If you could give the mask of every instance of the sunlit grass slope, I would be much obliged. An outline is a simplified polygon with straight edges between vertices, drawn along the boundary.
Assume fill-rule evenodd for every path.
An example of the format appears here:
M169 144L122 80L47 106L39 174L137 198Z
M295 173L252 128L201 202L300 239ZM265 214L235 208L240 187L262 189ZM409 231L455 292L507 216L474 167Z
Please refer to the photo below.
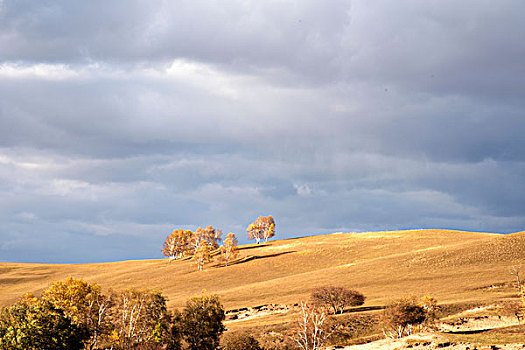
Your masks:
M209 292L219 294L226 308L253 306L270 303L291 304L307 299L312 288L328 284L334 284L359 290L367 296L367 305L378 305L405 294L433 294L441 302L472 301L507 297L512 293L512 288L489 288L489 286L513 282L513 278L508 267L525 262L525 232L507 235L440 230L411 230L406 231L336 234L273 241L263 245L247 245L241 247L240 254L245 261L228 267L220 267L215 263L208 264L203 272L198 272L190 260L178 261L168 264L166 260L148 260L90 264L44 264L0 263L0 305L12 304L22 293L31 292L37 294L53 281L62 280L70 276L101 284L104 289L141 288L145 287L161 290L169 299L169 305L173 307L183 306L187 298L205 289Z

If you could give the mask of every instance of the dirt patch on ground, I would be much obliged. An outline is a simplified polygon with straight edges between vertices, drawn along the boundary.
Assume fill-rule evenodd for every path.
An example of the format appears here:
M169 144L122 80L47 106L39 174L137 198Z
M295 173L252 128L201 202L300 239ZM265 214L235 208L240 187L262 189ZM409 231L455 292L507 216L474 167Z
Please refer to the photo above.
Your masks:
M279 314L283 314L295 309L298 308L298 304L291 305L275 304L266 304L259 306L228 310L225 312L226 316L226 323L244 321L260 317L271 315Z
M459 350L519 350L517 349L524 350L524 344L505 344L501 345L497 344L479 345L462 342L452 342L442 335L431 333L420 333L415 335L410 336L400 339L384 339L366 344L349 346L342 348L345 350L374 350L415 349L413 350L430 349ZM337 348L329 348L333 350Z
M451 322L444 322L440 324L440 331L447 332L465 332L465 333L484 330L507 327L514 325L517 325L516 318L507 317L503 316L492 316L484 315L486 316L464 317L459 318L459 320Z
M493 344L480 345L476 343L465 341L454 341L457 337L483 334L486 339L495 339L502 334L523 333L523 328L520 328L515 318L509 317L483 314L483 312L489 312L496 307L493 305L470 309L448 318L450 320L437 323L435 332L423 332L405 337L400 339L384 339L360 345L347 346L343 349L350 350L373 350L416 349L477 350L492 350L503 349L510 350L525 349L524 343L516 343L498 344L496 340Z

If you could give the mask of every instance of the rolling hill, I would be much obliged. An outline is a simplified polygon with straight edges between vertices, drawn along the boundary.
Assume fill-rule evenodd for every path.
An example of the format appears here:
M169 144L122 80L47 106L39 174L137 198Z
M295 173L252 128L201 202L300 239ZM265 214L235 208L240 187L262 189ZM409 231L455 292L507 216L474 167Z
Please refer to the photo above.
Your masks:
M208 264L203 272L198 272L190 260L168 262L161 259L87 264L48 264L0 263L0 305L7 305L14 302L22 294L28 292L38 293L49 286L52 281L62 280L70 276L98 283L105 289L119 289L131 287L158 289L169 298L169 307L182 307L187 298L204 290L219 295L226 309L249 307L266 304L293 304L307 299L312 288L329 284L338 285L359 290L367 296L366 306L381 306L390 300L408 294L422 295L431 294L442 303L483 302L508 298L516 293L512 285L514 280L508 268L525 263L525 232L507 235L446 230L409 230L403 231L333 234L272 241L266 244L241 246L239 262L227 267L214 263ZM283 315L266 316L264 323L280 322Z

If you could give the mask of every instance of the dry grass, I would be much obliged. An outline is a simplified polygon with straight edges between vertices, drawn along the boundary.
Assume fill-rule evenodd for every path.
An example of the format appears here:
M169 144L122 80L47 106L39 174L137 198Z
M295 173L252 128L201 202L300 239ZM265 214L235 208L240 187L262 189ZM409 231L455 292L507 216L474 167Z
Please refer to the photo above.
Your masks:
M499 344L509 344L524 343L525 325L517 326L513 326L502 328L498 328L477 333L465 334L447 334L443 336L450 342L459 343L465 343L482 345Z
M191 261L179 261L168 264L166 260L147 260L92 264L40 264L0 263L0 305L12 304L22 293L31 292L37 294L54 280L62 280L70 276L98 283L106 289L112 288L145 287L158 289L168 296L170 307L182 307L187 298L204 290L218 294L227 309L273 303L278 304L293 304L307 299L312 288L330 283L358 290L367 296L366 305L382 305L392 299L408 294L422 295L431 294L441 302L487 302L511 297L515 292L512 287L513 276L509 272L509 266L523 264L525 260L525 232L507 235L440 230L412 230L385 232L336 234L275 241L262 245L247 245L240 248L244 261L228 267L220 267L212 262L203 272L197 272ZM244 327L290 321L290 315L282 314L240 322L234 327Z

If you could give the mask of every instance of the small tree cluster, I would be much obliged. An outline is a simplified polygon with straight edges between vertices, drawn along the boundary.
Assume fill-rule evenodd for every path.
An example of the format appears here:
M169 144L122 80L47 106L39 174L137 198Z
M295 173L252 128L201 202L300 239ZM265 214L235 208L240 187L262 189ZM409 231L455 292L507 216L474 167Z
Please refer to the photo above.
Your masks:
M272 216L270 215L266 217L262 216L258 217L255 221L248 226L247 230L248 238L251 239L255 239L258 245L260 242L263 238L266 244L267 240L275 235L275 222Z
M364 295L357 291L335 286L323 286L313 290L311 294L311 300L314 305L327 308L332 310L334 314L341 314L344 312L344 308L348 306L358 306L364 303L365 299Z
M222 233L219 229L214 228L209 224L205 229L200 227L194 232L189 230L177 229L167 236L164 243L162 251L164 256L170 257L170 260L180 259L186 256L194 256L201 246L206 245L212 250L218 248Z
M27 296L14 305L3 309L0 324L0 349L107 349L130 349L140 344L155 343L161 344L161 339L158 337L161 323L169 320L169 314L166 309L166 300L157 292L146 290L126 290L103 295L99 285L88 283L80 279L70 278L63 282L55 282L47 289L43 291L41 299L31 296ZM14 318L19 319L18 323L9 322Z
M435 299L430 297L426 297L421 301L412 296L399 299L389 304L385 309L382 316L383 324L383 332L387 337L396 338L400 338L406 335L412 334L417 327L434 317L435 317ZM428 303L431 299L432 303ZM425 300L427 303L425 306Z
M110 349L117 350L146 349L171 350L192 349L217 349L220 337L224 330L224 310L217 296L207 295L197 296L189 299L182 313L176 311L172 313L167 310L166 299L161 293L150 290L128 289L103 295L98 284L90 284L82 280L70 278L63 282L56 282L43 292L40 299L29 294L20 299L15 305L0 309L0 350L51 350Z
M194 232L188 230L178 229L174 230L171 234L166 237L163 247L163 255L168 257L170 261L187 257L191 257L196 265L198 270L202 271L205 264L213 260L213 252L218 249L222 234L221 230L214 228L210 225L205 228L200 227ZM234 233L229 233L226 238L220 251L222 259L227 267L229 261L236 257L238 253L237 244L238 243Z

